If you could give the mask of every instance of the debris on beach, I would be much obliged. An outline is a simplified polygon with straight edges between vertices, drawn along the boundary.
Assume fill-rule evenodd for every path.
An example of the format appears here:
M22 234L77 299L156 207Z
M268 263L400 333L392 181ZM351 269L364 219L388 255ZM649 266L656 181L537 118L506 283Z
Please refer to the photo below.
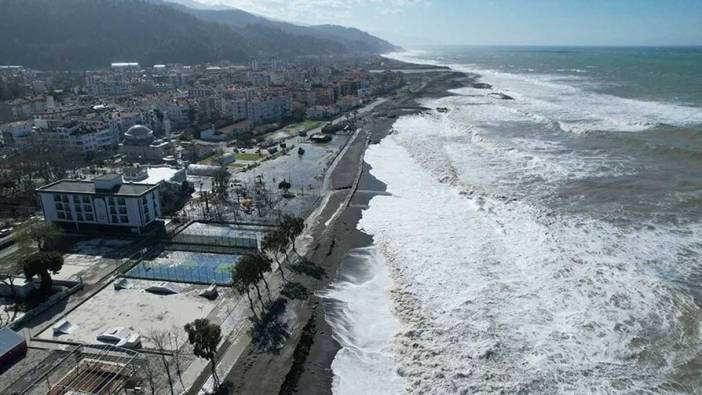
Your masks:
M490 96L505 100L515 100L514 98L510 96L500 92L492 92L494 93L489 93L489 97Z

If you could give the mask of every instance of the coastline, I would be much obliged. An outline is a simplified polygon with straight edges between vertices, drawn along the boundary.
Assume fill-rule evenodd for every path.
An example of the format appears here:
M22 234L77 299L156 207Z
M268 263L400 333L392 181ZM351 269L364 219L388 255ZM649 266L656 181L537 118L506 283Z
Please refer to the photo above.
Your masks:
M374 196L385 191L385 185L370 174L370 166L362 160L367 145L379 143L389 133L398 116L414 114L429 110L421 106L417 99L427 97L442 97L451 95L449 90L465 86L475 78L452 70L437 71L433 70L422 73L407 74L408 85L415 87L389 97L387 101L362 117L361 131L349 146L330 175L330 195L328 204L324 207L315 223L311 226L315 241L306 258L323 268L325 275L319 279L297 274L293 280L306 286L312 295L305 301L291 301L288 305L288 315L292 316L289 329L290 337L284 347L276 354L258 354L249 347L229 374L228 379L233 381L235 393L266 394L278 393L283 394L302 393L331 394L334 374L331 365L341 345L334 339L332 329L325 319L327 311L337 308L333 301L321 299L316 293L327 288L336 281L342 261L349 251L372 245L373 237L358 230L357 226L363 211Z

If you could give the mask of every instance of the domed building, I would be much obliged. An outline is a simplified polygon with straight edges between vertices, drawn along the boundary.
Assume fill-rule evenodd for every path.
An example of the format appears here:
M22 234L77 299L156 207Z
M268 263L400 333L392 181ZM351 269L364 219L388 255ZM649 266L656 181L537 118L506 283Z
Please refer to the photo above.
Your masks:
M134 125L128 129L124 136L124 144L133 145L139 145L150 144L154 139L154 134L152 130L145 126L141 125Z
M145 126L141 125L134 125L125 132L123 141L119 147L119 152L125 155L127 161L143 163L145 162L152 163L162 163L164 157L168 156L170 144L166 141L155 138L152 130Z

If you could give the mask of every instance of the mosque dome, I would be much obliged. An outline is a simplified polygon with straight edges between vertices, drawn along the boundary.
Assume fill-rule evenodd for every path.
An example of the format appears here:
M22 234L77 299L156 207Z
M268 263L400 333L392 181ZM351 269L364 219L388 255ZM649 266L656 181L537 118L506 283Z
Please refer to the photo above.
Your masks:
M126 135L132 137L142 137L153 136L153 131L147 127L142 125L135 125L131 127L130 127L125 134Z
M154 139L154 135L152 130L145 126L141 125L134 125L128 129L124 136L125 144L132 145L140 145L144 144L147 145L151 143Z

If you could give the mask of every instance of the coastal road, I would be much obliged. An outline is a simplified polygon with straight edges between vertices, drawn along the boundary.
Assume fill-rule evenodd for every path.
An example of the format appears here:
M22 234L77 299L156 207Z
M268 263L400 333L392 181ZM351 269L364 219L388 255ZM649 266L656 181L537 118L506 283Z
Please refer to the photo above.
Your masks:
M360 156L365 148L367 141L366 135L359 128L339 152L325 173L322 191L325 195L324 199L305 221L307 225L305 232L297 239L298 251L303 256L311 250L315 236L320 230L320 224L324 223L321 231L338 216L342 210L348 203L348 197L341 199L330 199L331 195L342 194L351 195L352 188L339 191L334 191L331 176L353 146L352 156ZM226 314L222 325L223 333L227 333L222 340L217 367L217 371L222 378L230 376L235 365L250 345L250 339L247 333L250 325L248 318L248 307L243 303L238 303L226 311L222 310L221 314ZM213 384L209 371L209 364L197 358L184 374L184 381L191 384L188 394L197 394L212 390ZM274 298L278 296L283 285L275 268L267 277ZM379 97L371 103L358 110L358 114L366 114L388 99ZM331 208L327 206L331 200L340 206L334 209L331 214L328 214ZM332 121L337 123L343 120L346 116L341 116ZM321 126L314 130L321 133ZM363 141L358 140L362 133ZM356 181L359 176L354 172ZM361 166L357 168L360 173ZM329 215L328 219L324 214Z

